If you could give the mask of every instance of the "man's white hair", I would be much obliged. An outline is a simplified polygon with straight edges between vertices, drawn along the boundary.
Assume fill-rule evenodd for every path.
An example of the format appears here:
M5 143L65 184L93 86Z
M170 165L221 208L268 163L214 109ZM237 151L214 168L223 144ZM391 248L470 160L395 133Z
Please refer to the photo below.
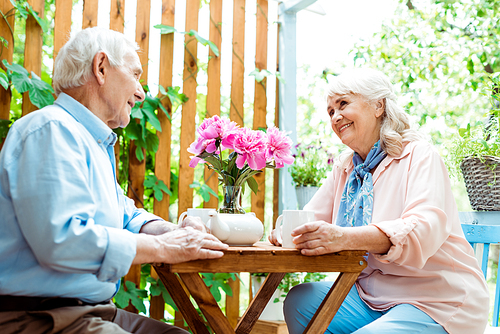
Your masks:
M52 81L56 96L59 95L64 89L80 87L86 83L92 76L92 64L94 56L102 50L107 55L111 66L115 67L124 65L124 56L130 52L136 52L139 48L137 43L126 38L124 34L112 30L95 27L85 29L79 32L66 43L60 50L56 58L54 66L53 79Z

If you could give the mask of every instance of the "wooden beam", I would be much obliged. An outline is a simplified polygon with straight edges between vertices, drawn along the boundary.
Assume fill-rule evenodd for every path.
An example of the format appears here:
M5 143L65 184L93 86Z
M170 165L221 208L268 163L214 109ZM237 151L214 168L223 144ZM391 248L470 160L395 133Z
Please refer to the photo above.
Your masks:
M42 57L43 33L42 29L36 20L30 14L26 22L26 36L24 54L24 67L29 73L34 72L37 76L41 77L41 65ZM23 95L22 114L23 116L37 109L39 109L31 103L28 92L24 92ZM45 2L42 0L29 0L28 2L41 18L44 16L44 8Z
M255 67L260 70L267 70L267 54L268 32L268 0L257 0L256 19L256 44ZM260 128L267 128L266 122L267 106L267 97L266 93L267 81L265 77L261 82L255 81L254 107L253 124L253 129L257 130ZM265 169L254 177L258 185L258 194L251 193L251 207L257 218L264 222L265 196Z
M0 0L0 9L4 15L13 14L5 20L0 18L0 34L8 43L7 47L4 47L3 44L0 44L1 51L2 49L0 60L0 67L5 70L6 69L1 62L4 59L12 65L13 59L14 41L13 37L15 20L14 11L10 12L14 8L10 0ZM2 87L0 87L0 119L5 120L10 120L11 89L6 90Z
M125 31L124 30L124 22L125 0L111 0L110 17L110 29L113 30L121 32Z
M193 182L194 176L194 169L189 167L190 155L186 150L195 139L196 121L197 80L196 82L198 68L197 61L197 48L198 44L197 40L193 37L186 35L185 40L184 64L183 79L184 79L183 92L189 99L183 106L182 111L180 141L179 178L179 194L178 213L183 212L192 207L193 201L193 190L188 186ZM200 4L199 0L187 0L186 5L186 16L185 31L190 31L191 29L198 30L198 16Z
M55 60L59 51L64 44L69 40L71 29L71 21L72 5L72 1L62 0L56 0L55 14L54 23L54 47L53 60Z
M83 13L82 24L82 29L84 29L97 26L98 10L98 0L85 0L84 3Z
M231 96L230 119L243 127L244 123L244 111L243 107L244 97L244 46L245 42L244 38L245 34L245 0L234 0L233 7L233 46L232 67Z
M216 56L210 48L207 72L208 77L207 88L207 99L206 108L207 112L206 117L208 118L216 115L220 115L221 98L220 87L221 87L220 72L221 65L220 60L220 55ZM222 9L222 0L212 0L210 3L210 17L209 40L215 44L219 50L221 50ZM218 193L218 177L216 172L205 167L204 174L205 183L216 193ZM218 198L211 196L209 200L202 205L206 208L218 208Z

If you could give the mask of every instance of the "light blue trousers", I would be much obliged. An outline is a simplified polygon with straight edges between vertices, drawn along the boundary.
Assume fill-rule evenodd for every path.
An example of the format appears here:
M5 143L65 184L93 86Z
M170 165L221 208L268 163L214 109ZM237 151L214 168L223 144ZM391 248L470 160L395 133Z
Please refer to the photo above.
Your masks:
M398 334L402 333L409 334L423 333L428 334L447 334L445 330L424 312L409 304L400 304L386 311L375 311L370 308L361 300L355 287L353 287L327 329L326 333L343 334L351 333L362 334ZM284 311L285 319L290 334L301 334L304 330L334 282L316 282L300 284L294 287L288 293L284 303Z

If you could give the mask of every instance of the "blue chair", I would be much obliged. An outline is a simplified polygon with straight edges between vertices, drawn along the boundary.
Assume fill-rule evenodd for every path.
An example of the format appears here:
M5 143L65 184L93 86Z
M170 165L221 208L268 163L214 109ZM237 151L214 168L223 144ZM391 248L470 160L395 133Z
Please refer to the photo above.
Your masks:
M466 238L473 247L477 244L484 244L482 256L480 263L485 279L486 279L488 266L488 260L490 244L500 243L500 225L483 225L483 221L480 219L476 219L475 224L462 223L462 228ZM499 317L499 308L500 286L500 274L497 268L497 278L494 303L492 326L498 327ZM463 221L462 216L460 221Z

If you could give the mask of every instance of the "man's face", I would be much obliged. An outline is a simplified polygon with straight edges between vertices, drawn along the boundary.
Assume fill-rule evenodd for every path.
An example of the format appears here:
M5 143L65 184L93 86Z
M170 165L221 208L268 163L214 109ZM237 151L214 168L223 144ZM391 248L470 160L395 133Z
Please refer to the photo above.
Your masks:
M104 109L100 111L101 118L110 128L125 127L129 123L131 110L137 101L143 101L145 97L144 91L139 81L142 73L142 67L137 53L131 51L124 56L124 65L116 67L109 66L108 76L104 85L100 87L100 95L104 103Z

